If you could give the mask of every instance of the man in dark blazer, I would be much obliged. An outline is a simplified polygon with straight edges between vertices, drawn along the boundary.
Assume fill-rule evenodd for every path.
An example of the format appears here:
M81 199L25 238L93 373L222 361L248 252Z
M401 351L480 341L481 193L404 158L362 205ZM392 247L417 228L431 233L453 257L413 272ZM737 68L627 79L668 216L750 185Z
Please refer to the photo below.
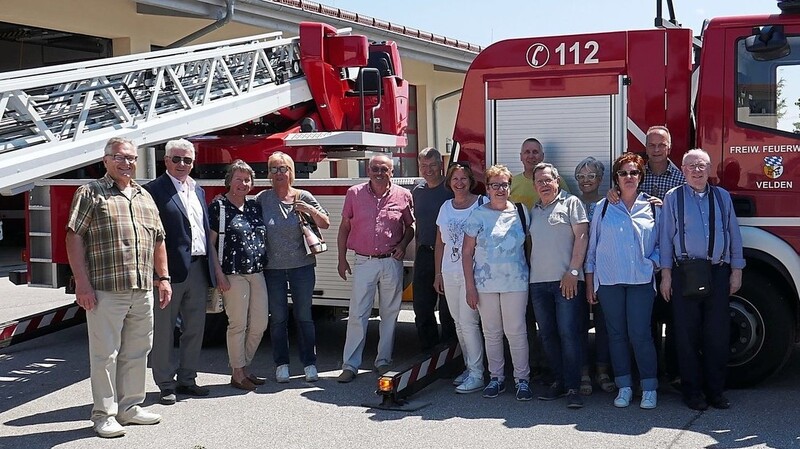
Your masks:
M150 360L154 379L160 390L160 404L171 405L176 402L176 393L194 396L208 396L209 389L196 384L196 380L205 325L205 310L208 285L216 286L213 246L210 242L208 211L204 191L189 175L194 163L195 153L192 143L184 139L167 141L165 161L167 172L144 186L154 199L165 227L167 256L173 291L173 300L166 309L154 308L153 347ZM181 317L181 332L179 349L174 348L174 331L179 313Z

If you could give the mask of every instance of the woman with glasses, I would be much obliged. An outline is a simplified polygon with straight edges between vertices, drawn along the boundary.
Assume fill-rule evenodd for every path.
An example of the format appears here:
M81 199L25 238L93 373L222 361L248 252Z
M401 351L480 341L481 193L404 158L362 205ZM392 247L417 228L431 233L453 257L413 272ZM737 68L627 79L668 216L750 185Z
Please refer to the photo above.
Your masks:
M227 169L225 180L227 191L219 201L214 201L209 207L210 239L219 249L218 238L223 238L221 268L225 276L218 276L218 286L223 292L223 304L228 317L227 344L230 365L232 369L231 385L236 388L249 391L255 390L257 385L263 384L264 380L248 372L248 367L251 363L267 327L268 307L267 292L263 274L266 260L266 229L259 204L246 198L253 186L254 170L242 160L235 160ZM224 207L224 234L220 233L221 207Z
M474 209L464 224L462 264L464 274L466 301L470 308L479 310L483 330L491 379L483 391L483 397L493 398L505 391L504 351L503 334L508 339L514 370L517 400L526 401L533 398L529 385L529 351L525 318L527 305L529 272L525 257L525 242L527 230L521 219L523 214L525 223L530 223L529 214L524 206L518 209L516 205L508 200L512 175L504 165L495 165L486 170L485 180L490 201Z
M435 245L435 276L434 287L437 292L445 295L449 309L455 323L456 334L463 353L466 367L465 376L459 376L463 379L455 389L457 393L470 393L484 389L483 370L483 341L479 325L480 321L478 311L467 305L464 275L462 264L462 248L465 222L473 210L489 200L472 192L477 183L469 165L455 164L448 169L444 183L446 188L454 193L454 198L444 202L440 209L436 220L437 230Z
M614 161L613 168L614 182L620 193L620 201L615 205L604 199L599 202L592 218L585 270L587 287L587 299L590 304L601 303L609 336L610 355L616 384L619 389L614 405L618 407L627 407L632 399L631 346L636 360L643 392L640 407L644 409L654 409L657 404L656 390L658 385L655 347L650 330L650 319L655 297L654 272L659 266L658 233L659 214L656 207L648 201L648 195L638 193L637 189L644 177L644 161L641 156L631 153L625 153Z
M590 395L593 390L591 375L591 357L589 351L589 330L591 325L590 312L594 313L595 341L595 360L596 376L595 381L605 393L615 391L615 385L610 376L610 361L607 330L602 309L599 303L592 305L585 301L584 306L584 326L582 343L583 347L583 363L580 390L581 395ZM578 164L575 169L575 176L580 192L578 196L584 204L589 221L591 222L598 201L602 198L598 191L603 180L605 168L603 163L592 157L587 157Z
M289 313L288 292L292 294L292 309L297 329L299 358L304 367L305 380L309 382L317 381L315 328L312 316L312 297L316 279L315 275L316 257L312 254L307 254L300 219L301 214L306 222L326 230L330 225L328 214L310 192L292 187L295 177L293 159L285 153L275 152L268 158L269 176L272 183L272 189L260 192L255 198L262 208L264 221L267 227L267 263L265 275L269 296L270 320L270 333L276 370L276 382L285 383L290 381L288 326Z

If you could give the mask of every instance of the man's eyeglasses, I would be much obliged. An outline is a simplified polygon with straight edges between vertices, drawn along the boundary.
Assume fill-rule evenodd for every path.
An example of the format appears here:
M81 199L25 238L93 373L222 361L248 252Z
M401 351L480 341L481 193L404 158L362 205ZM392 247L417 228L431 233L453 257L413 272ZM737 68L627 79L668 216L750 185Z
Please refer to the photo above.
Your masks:
M554 182L556 180L554 179L541 179L535 181L535 184L542 186L545 186Z
M186 165L191 165L193 162L193 158L189 157L173 156L171 158L172 163L177 164L183 162L185 166Z
M291 169L287 166L280 166L276 167L270 167L268 171L272 174L282 173L283 174L288 173Z
M708 168L709 164L703 163L693 163L695 164L684 165L684 167L689 169L691 171L704 171Z
M587 174L576 174L575 177L577 181L581 182L588 181L592 181L596 179L598 174L594 173L589 173Z
M389 170L391 170L387 167L379 166L370 166L370 168L371 172L376 173L388 173Z
M624 171L626 170L620 170L616 172L617 176L621 178L627 177L629 176L633 177L637 177L642 173L640 172L642 171L634 169L636 170Z
M489 182L488 187L493 190L508 190L510 187L510 183L490 183Z
M114 160L114 161L118 163L127 162L131 164L135 163L138 159L138 156L126 156L117 154L115 155L106 155L110 157Z

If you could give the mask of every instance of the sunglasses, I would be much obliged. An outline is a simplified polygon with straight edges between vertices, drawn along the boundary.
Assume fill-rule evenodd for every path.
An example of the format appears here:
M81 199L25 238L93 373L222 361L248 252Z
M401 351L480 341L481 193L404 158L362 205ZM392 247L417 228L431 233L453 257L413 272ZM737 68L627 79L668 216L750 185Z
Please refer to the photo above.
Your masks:
M633 177L637 177L641 174L641 170L632 170L628 171L622 170L620 170L616 172L616 173L618 177L622 178L630 176Z
M272 174L276 174L280 173L284 174L289 172L290 168L287 166L280 166L276 167L270 167L268 171Z
M596 179L598 174L594 173L589 173L587 174L579 174L575 175L576 180L581 182L586 181L592 181Z
M182 162L183 162L184 165L190 165L193 163L194 159L190 157L173 156L172 155L171 160L174 164L178 164Z
M138 159L138 156L126 156L117 154L115 155L106 155L110 157L114 160L114 161L118 163L127 162L131 164L135 163Z
M370 166L370 168L371 172L376 173L388 173L389 169L390 168L384 167L374 166Z

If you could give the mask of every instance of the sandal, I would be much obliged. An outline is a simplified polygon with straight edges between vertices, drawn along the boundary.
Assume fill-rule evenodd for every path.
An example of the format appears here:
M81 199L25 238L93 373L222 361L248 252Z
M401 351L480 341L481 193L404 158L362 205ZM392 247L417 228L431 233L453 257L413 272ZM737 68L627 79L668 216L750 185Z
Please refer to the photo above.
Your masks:
M602 373L597 375L597 382L602 390L606 392L611 393L616 390L616 386L607 373Z
M588 396L592 394L593 389L591 379L589 375L583 375L581 378L580 388L579 391L580 395L584 396Z

